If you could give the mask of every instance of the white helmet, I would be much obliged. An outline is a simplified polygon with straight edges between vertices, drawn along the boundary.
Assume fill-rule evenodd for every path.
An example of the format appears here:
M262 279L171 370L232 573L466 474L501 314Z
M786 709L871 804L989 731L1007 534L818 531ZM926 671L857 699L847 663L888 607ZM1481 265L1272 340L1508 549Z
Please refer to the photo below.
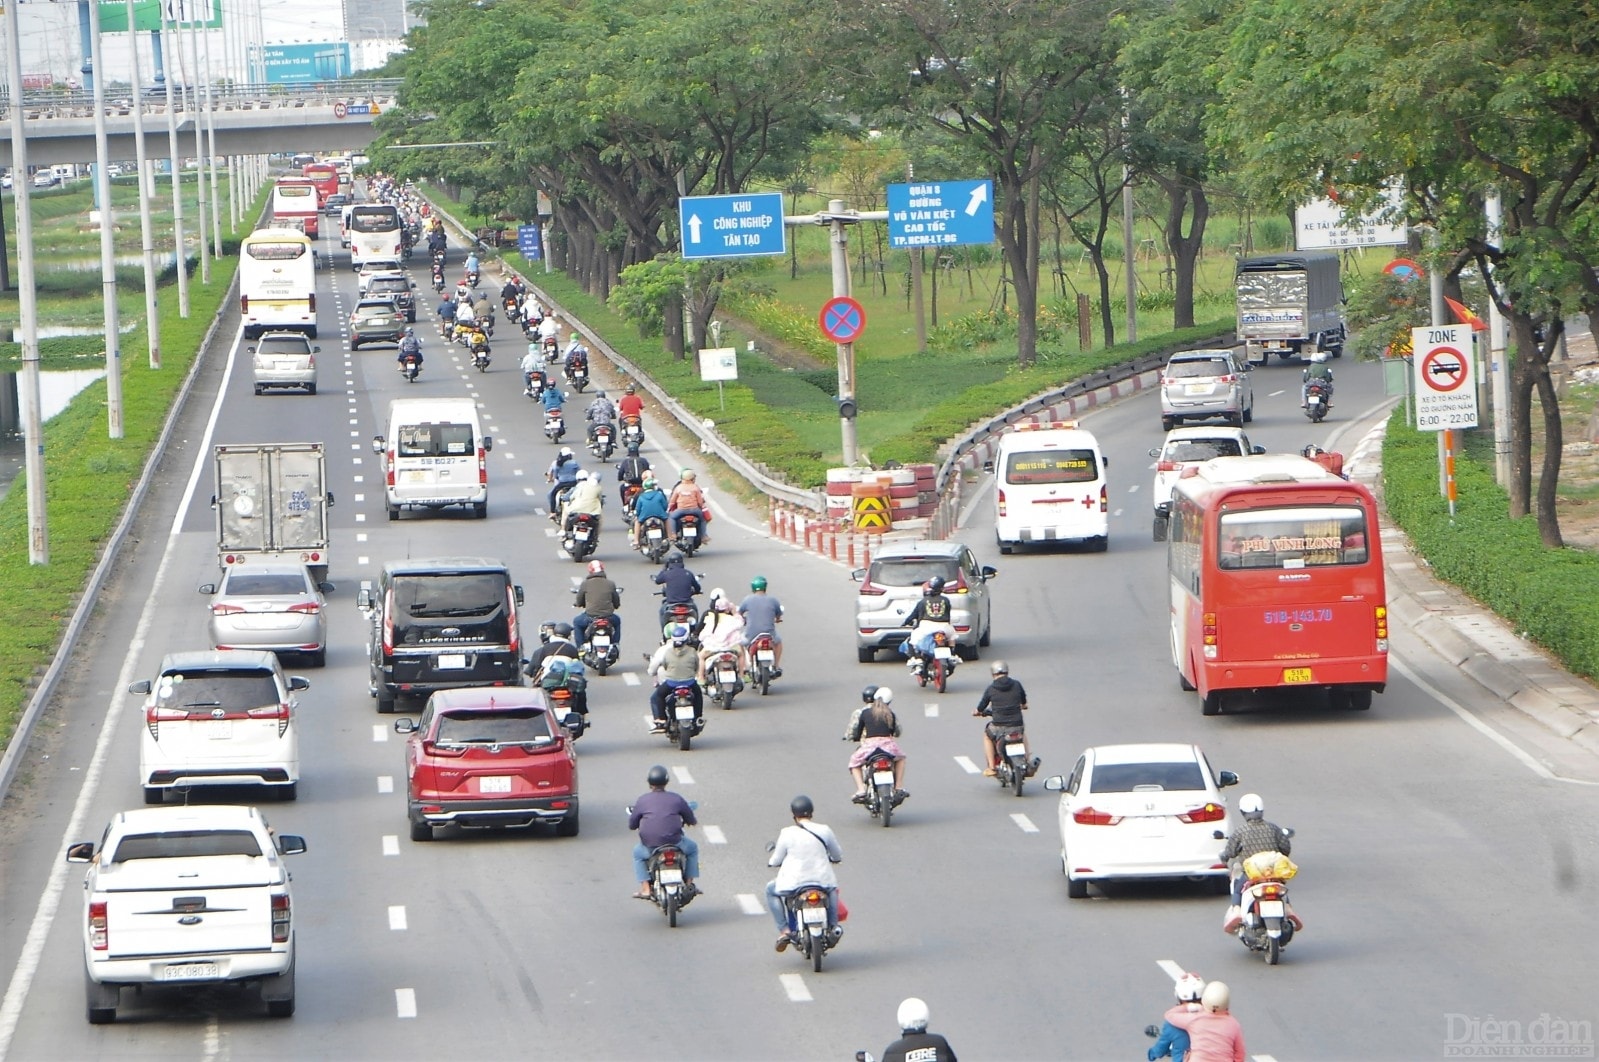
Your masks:
M1211 1012L1220 1012L1229 1010L1230 1000L1230 990L1226 984L1216 980L1206 985L1201 996L1201 1003L1205 1010Z
M1176 981L1175 988L1176 999L1180 1002L1198 1002L1201 998L1205 985L1203 979L1195 973L1190 972L1185 974Z
M591 477L590 472L586 470L580 470L576 476L577 481L588 481Z
M1259 819L1263 816L1264 808L1263 799L1257 794L1245 794L1240 800L1238 807L1241 814L1247 819Z
M911 997L904 1000L899 1006L897 1013L897 1020L902 1031L925 1031L930 1018L929 1009L926 1003L919 998Z
M886 706L891 705L893 698L893 694L892 690L886 687L878 687L873 696L875 701Z

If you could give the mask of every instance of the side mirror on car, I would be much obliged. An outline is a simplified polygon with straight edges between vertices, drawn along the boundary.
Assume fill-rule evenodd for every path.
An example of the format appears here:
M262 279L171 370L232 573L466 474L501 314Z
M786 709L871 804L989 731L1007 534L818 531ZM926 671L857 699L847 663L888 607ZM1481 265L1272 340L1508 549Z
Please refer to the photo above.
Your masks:
M150 695L152 688L152 683L148 680L140 680L129 684L127 688L130 694L141 695Z
M383 435L373 436L371 443L371 448L374 453L382 454L386 447L386 441Z
M524 594L522 586L518 585L513 586L514 599L519 606L524 603Z
M1045 789L1049 791L1064 791L1065 787L1065 776L1055 775L1045 779L1043 784Z
M1152 458L1159 458L1162 448L1159 446L1149 448L1148 455Z
M292 692L301 692L310 688L310 684L309 680L301 676L288 676L288 689Z
M998 573L997 569L992 566L984 566L981 570L981 575L985 581L996 577Z
M482 436L482 445L485 452L492 451L493 447L493 440L491 436Z
M866 569L862 568L851 570L850 577L853 581L860 582L864 580L866 573Z
M983 462L982 471L986 474L993 474L996 469L992 460L986 460Z
M1224 770L1219 772L1217 781L1218 787L1227 787L1239 784L1240 778L1235 772Z
M276 837L276 848L281 855L302 854L307 850L307 843L302 835L283 834Z
M317 587L319 591L325 594L333 593L336 588L335 584L330 581L325 580L318 583Z
M364 587L358 591L356 602L357 608L362 611L370 611L373 607L373 591L368 587Z
M401 734L409 734L414 733L418 729L415 721L407 717L402 717L394 721L393 728L396 733Z
M88 863L92 861L94 856L94 842L77 842L69 846L66 852L66 861L70 863Z
M198 592L205 595L214 595L217 591L217 585L214 583L206 583L198 587Z
M1260 445L1256 445L1251 447L1251 455L1262 455L1266 453L1266 448Z

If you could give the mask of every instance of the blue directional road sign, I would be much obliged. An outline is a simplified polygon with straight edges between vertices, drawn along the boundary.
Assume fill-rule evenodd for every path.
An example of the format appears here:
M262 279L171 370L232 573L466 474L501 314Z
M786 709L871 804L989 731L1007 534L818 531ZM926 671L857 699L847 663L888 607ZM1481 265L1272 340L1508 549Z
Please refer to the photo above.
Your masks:
M536 224L519 226L517 235L518 251L525 260L532 261L541 260L543 256L540 226Z
M680 226L684 259L690 259L786 254L786 232L784 221L782 193L766 193L685 197L679 200Z
M991 180L933 181L887 185L888 231L891 248L895 249L993 243L994 239L993 185Z

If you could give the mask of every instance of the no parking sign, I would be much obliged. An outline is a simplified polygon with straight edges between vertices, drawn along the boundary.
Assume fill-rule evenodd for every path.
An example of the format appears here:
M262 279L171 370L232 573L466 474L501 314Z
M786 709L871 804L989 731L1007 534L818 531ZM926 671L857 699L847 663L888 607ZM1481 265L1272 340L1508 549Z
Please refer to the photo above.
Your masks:
M1418 430L1444 430L1477 427L1478 411L1475 364L1472 329L1467 325L1425 327L1412 329L1412 341L1416 402L1416 426Z

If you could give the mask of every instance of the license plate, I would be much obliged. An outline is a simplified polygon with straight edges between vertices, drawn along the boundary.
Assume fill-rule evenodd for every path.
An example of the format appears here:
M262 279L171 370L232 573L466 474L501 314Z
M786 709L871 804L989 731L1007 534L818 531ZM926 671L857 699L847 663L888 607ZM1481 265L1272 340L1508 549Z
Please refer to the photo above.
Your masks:
M231 738L231 730L232 722L229 720L211 721L206 729L207 737L212 740L226 740Z
M946 660L952 658L952 652L950 648L946 646L940 646L934 648L934 658Z
M718 672L718 677L721 683L726 685L730 685L734 683L736 679L736 673L731 670L723 670Z
M1025 756L1026 748L1023 744L1009 744L1005 746L1005 753L1007 757L1018 757Z
M763 649L757 651L756 655L759 662L769 663L775 661L775 651L771 650Z
M675 710L675 716L678 721L692 721L694 718L694 710L692 705L680 705Z
M611 644L611 638L607 635L600 634L593 636L591 640L593 645L599 649L608 649Z
M407 483L423 483L430 482L431 478L428 470L408 470L405 474Z
M172 964L163 968L161 976L163 980L185 980L214 979L219 976L219 969L217 963L207 962Z
M465 669L467 665L466 656L462 654L441 654L436 659L436 667L441 670Z
M683 528L683 533L686 538L692 538L697 537L698 533L697 527L691 526L687 526Z
M663 885L682 885L684 878L682 869L673 868L661 868L658 872L658 880Z
M1262 918L1271 917L1282 918L1285 913L1285 904L1281 901L1259 901L1257 911Z
M1282 681L1286 684L1304 684L1314 682L1312 668L1284 668Z
M1188 384L1185 387L1185 395L1202 395L1207 394L1212 390L1211 385L1207 384Z
M585 528L579 528L574 531L574 537L580 541L587 541L590 536L589 530Z
M893 783L894 776L892 771L879 771L873 773L873 781L874 785L888 785Z
M658 540L662 538L663 533L661 529L657 528L650 528L647 532L647 537L652 540Z
M825 924L827 919L827 912L825 907L805 907L802 912L802 919L807 925L820 924Z
M507 776L488 776L479 778L479 793L511 793L511 778Z
M275 369L281 371L292 371L300 367L293 360L279 360L275 362Z

